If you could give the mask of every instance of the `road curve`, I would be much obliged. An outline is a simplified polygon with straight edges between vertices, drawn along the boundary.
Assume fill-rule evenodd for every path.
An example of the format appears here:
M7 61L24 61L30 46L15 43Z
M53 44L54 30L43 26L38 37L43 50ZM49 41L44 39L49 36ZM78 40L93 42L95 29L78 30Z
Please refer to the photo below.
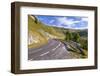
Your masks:
M32 60L30 61L35 60L49 60L62 59L71 59L75 57L71 54L70 53L62 42L58 40L52 39L53 40L49 40L47 44L38 48L29 48L28 51L28 60Z

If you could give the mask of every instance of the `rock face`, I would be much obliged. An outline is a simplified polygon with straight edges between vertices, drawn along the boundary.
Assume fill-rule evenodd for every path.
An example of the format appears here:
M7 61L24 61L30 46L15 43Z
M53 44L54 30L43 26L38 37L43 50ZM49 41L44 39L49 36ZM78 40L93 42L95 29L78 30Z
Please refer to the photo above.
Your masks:
M48 40L51 39L55 39L53 38L58 39L64 39L65 37L65 35L60 31L57 30L59 29L56 29L53 27L48 26L39 21L35 16L31 15L29 15L28 18L28 48L34 48L32 47L36 48L42 45L47 44Z

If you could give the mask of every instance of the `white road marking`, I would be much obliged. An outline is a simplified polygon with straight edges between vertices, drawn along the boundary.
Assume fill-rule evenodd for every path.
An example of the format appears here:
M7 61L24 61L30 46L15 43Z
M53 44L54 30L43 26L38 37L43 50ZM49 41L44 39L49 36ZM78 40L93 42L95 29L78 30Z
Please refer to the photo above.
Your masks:
M41 56L43 56L49 53L49 52L50 51L46 52L40 55Z
M53 51L57 49L61 44L61 41L60 44L51 50L53 50Z
M63 45L62 49L66 50L64 46Z
M64 51L68 52L66 53L71 53L67 50L66 49L64 45L62 49L64 49Z

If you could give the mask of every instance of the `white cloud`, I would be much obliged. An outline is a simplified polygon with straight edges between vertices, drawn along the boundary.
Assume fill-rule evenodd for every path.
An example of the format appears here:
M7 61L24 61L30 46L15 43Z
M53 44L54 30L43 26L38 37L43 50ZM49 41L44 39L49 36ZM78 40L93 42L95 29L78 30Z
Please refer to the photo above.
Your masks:
M82 23L83 21L87 21L88 23L88 18L81 18L81 20L77 20L69 19L66 17L59 17L61 18L57 18L58 24L56 24L60 27L62 27L74 29L87 29L88 27L87 26L81 27L80 25L80 27L75 24L77 23ZM82 25L83 24L81 24L81 25ZM63 25L64 25L64 26L63 27ZM75 28L75 26L76 26L76 27Z
M88 21L88 18L86 17L81 19L83 20L81 21Z
M67 25L67 27L71 27L73 24L81 22L79 21L74 21L73 19L69 19L65 17L61 17L63 18L57 18L57 19L59 23L58 24L60 25L65 24L63 25Z
M56 20L52 20L48 23L52 23Z

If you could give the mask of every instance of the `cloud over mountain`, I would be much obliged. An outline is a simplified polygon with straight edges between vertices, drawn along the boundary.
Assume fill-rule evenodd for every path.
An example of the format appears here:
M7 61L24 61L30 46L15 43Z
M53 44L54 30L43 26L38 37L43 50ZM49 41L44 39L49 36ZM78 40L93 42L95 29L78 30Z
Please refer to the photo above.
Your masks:
M74 16L47 16L40 15L36 16L40 21L47 25L52 26L61 27L65 28L78 29L87 29L88 27L88 17L84 17Z

